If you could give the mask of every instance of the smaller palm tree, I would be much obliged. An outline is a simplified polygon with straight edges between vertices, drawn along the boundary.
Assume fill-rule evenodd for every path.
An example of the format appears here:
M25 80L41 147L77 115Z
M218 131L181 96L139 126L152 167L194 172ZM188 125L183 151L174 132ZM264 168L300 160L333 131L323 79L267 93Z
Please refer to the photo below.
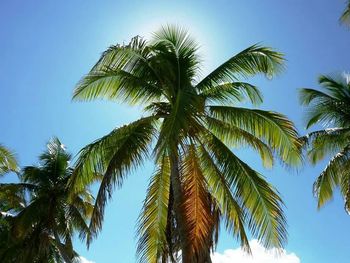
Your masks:
M72 195L68 190L67 184L74 170L68 165L71 157L65 150L63 146L56 137L48 143L48 149L40 157L40 165L25 167L20 174L21 183L15 184L0 184L0 191L9 190L16 193L26 192L29 197L28 204L21 208L15 207L7 207L7 211L15 211L13 216L9 213L2 213L2 233L0 230L0 240L6 240L6 246L0 249L0 262L63 262L70 263L77 255L73 248L72 238L74 233L79 232L80 239L84 239L89 234L87 223L93 208L93 196L85 189Z
M333 197L334 189L339 188L344 198L346 211L350 212L350 87L349 76L344 75L335 77L327 76L320 76L319 82L324 91L312 89L302 89L300 93L301 104L308 106L307 117L307 128L317 124L324 126L324 129L312 132L302 138L307 149L308 157L313 165L328 155L333 156L326 167L321 173L314 184L313 191L318 200L318 209Z
M14 153L4 146L0 144L0 176L1 176L8 172L12 171L17 172L18 170L18 166L16 158Z
M2 185L0 193L0 216L7 216L10 210L17 210L23 207L25 203L25 199L23 194L21 191L17 191L13 186L9 185ZM14 172L18 174L19 169L17 160L14 153L4 146L0 144L0 177L1 177L10 172Z
M343 24L350 26L350 0L347 0L346 8L345 9L341 17L340 18L340 22Z

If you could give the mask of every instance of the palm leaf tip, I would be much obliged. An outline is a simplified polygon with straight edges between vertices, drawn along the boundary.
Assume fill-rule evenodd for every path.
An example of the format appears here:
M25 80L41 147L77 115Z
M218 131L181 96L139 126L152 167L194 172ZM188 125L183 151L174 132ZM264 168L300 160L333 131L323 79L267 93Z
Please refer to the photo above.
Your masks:
M256 44L246 49L232 57L218 67L197 84L197 88L201 90L222 84L222 83L236 81L241 77L245 77L253 76L257 74L264 74L269 78L271 78L282 71L284 67L284 59L283 54L268 47L266 47Z
M347 26L350 26L350 1L348 0L346 6L346 7L343 12L340 18L339 17L339 21L342 25L343 24Z

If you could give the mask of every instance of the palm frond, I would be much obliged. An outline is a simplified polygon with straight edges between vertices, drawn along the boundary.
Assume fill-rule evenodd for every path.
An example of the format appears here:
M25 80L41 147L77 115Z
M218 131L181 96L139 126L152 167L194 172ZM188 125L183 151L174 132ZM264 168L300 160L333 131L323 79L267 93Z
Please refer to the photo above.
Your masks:
M245 77L252 76L257 74L262 73L269 77L271 77L282 70L284 61L282 53L277 52L270 48L257 45L253 45L234 56L225 62L213 71L197 84L196 88L200 90L206 89L222 84L222 83L236 81L240 77Z
M214 160L214 156L208 153L204 146L200 146L200 154L202 170L204 171L204 175L209 187L211 196L214 198L217 203L222 214L225 219L225 223L226 229L239 239L241 246L246 251L249 253L251 252L249 242L245 228L246 220L246 213L243 206L239 202L241 200L236 200L231 191L230 187L227 183L225 176L221 172Z
M80 153L79 158L76 164L76 168L70 183L73 191L78 191L86 185L89 185L94 179L96 174L103 174L103 178L100 184L99 190L97 194L94 209L92 215L90 226L89 226L92 236L88 238L88 245L93 237L95 237L102 225L104 210L107 201L111 196L114 186L121 186L124 178L129 171L139 166L147 156L149 144L154 135L154 117L147 117L116 129L109 134L83 148Z
M303 105L308 105L314 100L336 100L336 98L335 98L330 95L318 90L313 89L309 89L305 88L306 89L301 89L299 95L300 103ZM320 102L322 101L317 101Z
M350 1L348 0L346 6L346 7L343 12L339 20L340 22L341 23L348 26L350 25Z
M141 63L145 66L150 68L148 62L147 64L147 59L150 54L150 50L146 40L139 36L136 36L131 39L129 43L125 44L119 44L110 46L107 50L103 52L100 58L90 71L95 72L102 71L108 68L120 69L124 67L128 69L132 68L135 64Z
M230 146L237 147L246 146L246 145L251 147L259 153L265 167L272 168L274 159L273 154L269 146L261 140L252 134L236 126L231 125L228 123L211 117L207 117L206 120L209 130L216 136L225 143Z
M142 213L139 218L138 223L138 234L139 238L137 252L140 262L158 263L160 259L164 259L164 255L168 245L167 240L166 232L168 221L168 210L170 190L170 165L169 158L164 155L156 172L153 176L149 185Z
M299 165L302 161L300 152L301 144L298 138L298 134L293 123L284 116L275 112L253 109L224 106L208 106L210 116L224 122L228 123L228 124L246 131L265 142L275 151L286 164L295 165Z
M350 84L346 81L344 77L334 77L321 75L319 79L319 82L325 90L325 92L312 89L302 89L300 92L300 100L302 105L309 106L306 114L307 122L307 128L308 128L317 123L321 123L325 126L335 125L341 127L349 127L350 111L347 106L350 102Z
M344 208L346 212L350 215L350 175L349 171L350 166L350 162L346 162L348 163L344 165L340 180L340 190L344 200Z
M32 184L22 183L8 183L6 184L0 184L0 212L15 211L19 211L25 207L27 202L25 196L26 192L30 192L35 190L37 188L36 186Z
M286 241L287 235L286 228L286 220L282 209L283 203L277 192L259 173L255 171L237 157L214 135L209 134L204 137L206 138L208 151L213 155L219 168L235 197L241 201L247 212L247 218L248 226L254 236L260 240L265 247L283 247Z
M333 193L335 188L339 186L343 175L347 173L350 161L350 146L346 146L343 150L334 156L323 171L319 176L315 182L313 189L315 197L318 199L318 208L320 208L328 201L333 198Z
M214 223L209 196L207 190L206 181L201 168L197 154L197 148L192 144L190 144L185 154L180 172L182 174L183 182L183 211L186 222L186 226L188 237L188 249L190 252L191 258L197 262L203 262L207 254L208 247L210 247L212 226Z
M153 34L153 38L150 44L150 48L157 54L152 59L152 65L155 69L159 78L160 82L165 88L169 89L169 99L176 94L179 89L193 89L192 85L200 67L200 60L197 53L198 46L195 40L191 38L187 31L183 28L169 25L163 27L158 31Z
M96 72L92 71L79 82L74 92L73 99L80 100L87 100L102 99L115 100L117 99L129 103L133 105L137 103L144 103L159 99L162 95L162 91L143 76L138 76L133 72L129 72L123 69L107 69L105 70Z
M258 88L255 86L245 82L231 82L229 83L224 83L203 91L200 94L209 102L233 103L242 102L246 97L255 105L262 103L262 95Z
M308 134L304 137L306 143L305 147L307 150L307 154L309 159L312 164L316 164L320 160L324 159L325 156L335 154L340 151L349 143L350 133L350 129L346 128L347 129L341 128L331 128L323 130L315 131Z
M168 25L164 26L159 30L153 33L153 39L151 45L155 46L158 44L163 44L168 46L178 57L182 56L185 57L191 55L197 51L199 46L194 39L190 36L188 32L185 28L168 24Z

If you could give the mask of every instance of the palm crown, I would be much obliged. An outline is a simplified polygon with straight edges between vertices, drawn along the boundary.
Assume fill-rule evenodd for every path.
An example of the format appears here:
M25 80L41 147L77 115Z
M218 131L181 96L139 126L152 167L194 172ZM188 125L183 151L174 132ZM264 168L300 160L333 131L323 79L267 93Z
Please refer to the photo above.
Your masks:
M318 200L318 208L322 206L333 197L333 193L335 188L339 187L344 198L345 202L345 207L348 212L350 211L350 183L349 179L350 151L350 86L349 77L345 76L338 77L324 76L320 76L319 82L324 91L309 89L302 89L300 95L302 104L308 106L307 119L307 127L319 124L325 126L325 129L312 132L303 138L307 149L310 161L314 164L323 159L328 155L333 155L329 163L314 183L314 193Z
M237 157L229 148L247 144L259 153L266 167L271 167L275 154L284 162L292 165L300 162L298 136L293 124L284 116L275 112L231 106L247 99L254 104L262 103L262 96L258 88L239 79L261 73L271 77L281 70L283 63L283 56L269 48L256 45L250 47L234 56L199 81L198 76L201 65L197 52L198 46L185 30L168 25L154 34L151 42L138 37L133 38L129 44L112 46L102 54L100 59L92 69L79 83L74 92L74 100L91 100L100 98L142 105L146 116L116 129L82 149L71 183L73 189L78 190L92 181L96 174L103 174L89 229L96 234L102 225L104 208L114 186L121 186L127 174L149 157L154 158L157 168L151 178L143 208L138 221L138 255L141 262L175 262L181 249L182 262L210 262L210 249L216 245L220 222L240 240L242 246L249 251L247 228L267 247L282 246L286 239L285 219L282 209L283 204L276 190L258 173Z
M86 189L81 190L73 195L69 195L68 186L68 182L73 170L69 165L71 156L66 152L58 139L54 139L48 143L48 150L40 156L40 166L29 166L24 168L20 175L21 183L1 184L0 187L1 192L10 193L9 200L16 196L21 197L24 203L20 206L9 205L6 207L1 204L0 209L8 213L2 213L0 225L0 238L4 243L0 250L0 262L67 262L72 262L77 255L72 246L72 237L75 231L79 232L81 238L85 238L88 233L88 228L87 221L92 211L92 197ZM13 204L10 202L6 202L2 204Z

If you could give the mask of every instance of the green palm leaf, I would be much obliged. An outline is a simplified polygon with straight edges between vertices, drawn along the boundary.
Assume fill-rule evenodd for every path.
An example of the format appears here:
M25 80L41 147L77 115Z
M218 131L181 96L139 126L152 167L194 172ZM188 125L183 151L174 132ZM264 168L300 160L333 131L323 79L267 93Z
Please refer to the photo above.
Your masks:
M90 228L92 236L88 238L88 244L101 228L103 219L103 214L107 199L111 197L114 185L120 187L126 174L138 166L144 161L148 154L148 146L154 134L154 117L147 117L130 124L116 129L109 134L82 149L80 153L80 157L76 165L75 173L71 179L72 190L77 191L84 187L84 185L92 183L95 179L97 174L103 174L99 190L96 199L94 208L91 219Z
M346 211L350 211L349 192L349 173L350 161L349 157L350 133L350 110L348 106L350 102L350 85L348 77L344 74L341 76L320 76L319 82L323 90L322 91L311 89L302 89L300 92L300 100L302 104L308 107L306 117L308 128L315 124L322 124L327 129L312 132L300 139L304 142L304 147L307 151L310 161L314 164L328 156L333 156L325 168L314 183L313 191L315 196L318 200L318 208L322 207L325 203L331 199L336 188L340 188L342 194L344 198Z
M301 146L298 140L298 134L292 122L290 121L284 116L275 112L244 108L224 106L209 106L209 113L212 117L245 131L262 140L277 153L286 164L296 165L300 164L301 160L299 152Z
M206 135L208 151L212 152L213 156L216 160L218 166L231 190L234 196L240 200L247 211L248 226L254 235L267 247L281 247L286 242L287 234L285 227L286 221L282 208L283 203L278 194L272 186L266 182L260 174L252 169L231 152L218 138L212 135Z
M167 259L163 256L167 254L168 247L166 234L168 221L168 210L170 190L170 165L169 158L164 155L158 169L152 178L148 189L142 213L139 220L138 234L140 237L138 243L137 253L141 262L157 263L159 258Z
M259 153L265 167L272 168L274 159L273 153L270 147L260 139L249 132L237 126L230 125L229 123L213 118L207 116L207 122L209 130L217 137L228 145L235 147L246 146L246 145L251 147Z
M230 83L224 83L216 86L207 90L201 91L202 96L209 102L234 103L241 102L246 97L255 105L262 103L262 95L257 87L245 82L232 82Z
M307 154L309 159L312 164L316 164L319 161L324 159L328 155L335 154L340 151L345 147L346 147L349 142L350 136L350 129L346 128L347 129L339 128L331 128L322 130L309 133L306 137L303 138L306 142L310 148Z
M0 143L0 176L6 173L11 171L18 172L18 164L16 159L15 154L8 149L2 145Z
M350 146L346 146L342 151L338 153L332 158L327 166L320 175L317 179L314 184L314 194L318 199L318 208L322 207L323 205L333 197L333 192L335 187L339 186L341 181L342 176L347 173L347 169L349 165L350 161Z
M324 125L332 124L341 127L349 127L348 121L350 118L350 111L347 106L350 102L350 85L344 77L338 78L323 75L319 78L319 82L322 86L325 92L312 89L302 89L300 92L300 100L303 105L309 106L306 116L308 120L307 127L308 128L317 123Z
M227 82L236 81L240 76L246 77L262 73L270 77L274 76L278 72L282 70L284 60L282 54L275 51L269 48L258 45L253 45L234 56L225 62L217 68L202 80L198 83L196 87L200 90L206 89L218 85L222 84L222 82Z
M225 224L226 228L236 236L240 241L241 245L247 252L251 252L247 235L245 227L246 221L246 212L242 206L241 202L234 197L231 189L225 177L222 173L217 165L214 160L215 157L208 152L202 145L200 148L201 165L204 172L204 175L209 186L211 195L214 198L223 214L225 220Z
M183 211L186 222L186 230L188 237L187 249L189 252L190 258L187 260L199 262L205 262L207 255L207 249L211 244L212 227L214 223L213 215L211 209L211 203L207 189L207 183L200 165L199 159L197 155L197 150L193 144L190 144L184 156L180 173L183 175Z
M348 25L350 25L350 1L347 1L346 7L340 18L340 22L343 24Z
M138 76L132 72L128 72L123 69L110 69L102 71L89 73L78 85L74 93L73 99L84 100L91 100L99 98L104 98L112 100L119 99L125 102L129 102L130 104L141 103L146 103L146 102L158 99L162 96L162 92L158 87L151 84L144 80L142 76Z

